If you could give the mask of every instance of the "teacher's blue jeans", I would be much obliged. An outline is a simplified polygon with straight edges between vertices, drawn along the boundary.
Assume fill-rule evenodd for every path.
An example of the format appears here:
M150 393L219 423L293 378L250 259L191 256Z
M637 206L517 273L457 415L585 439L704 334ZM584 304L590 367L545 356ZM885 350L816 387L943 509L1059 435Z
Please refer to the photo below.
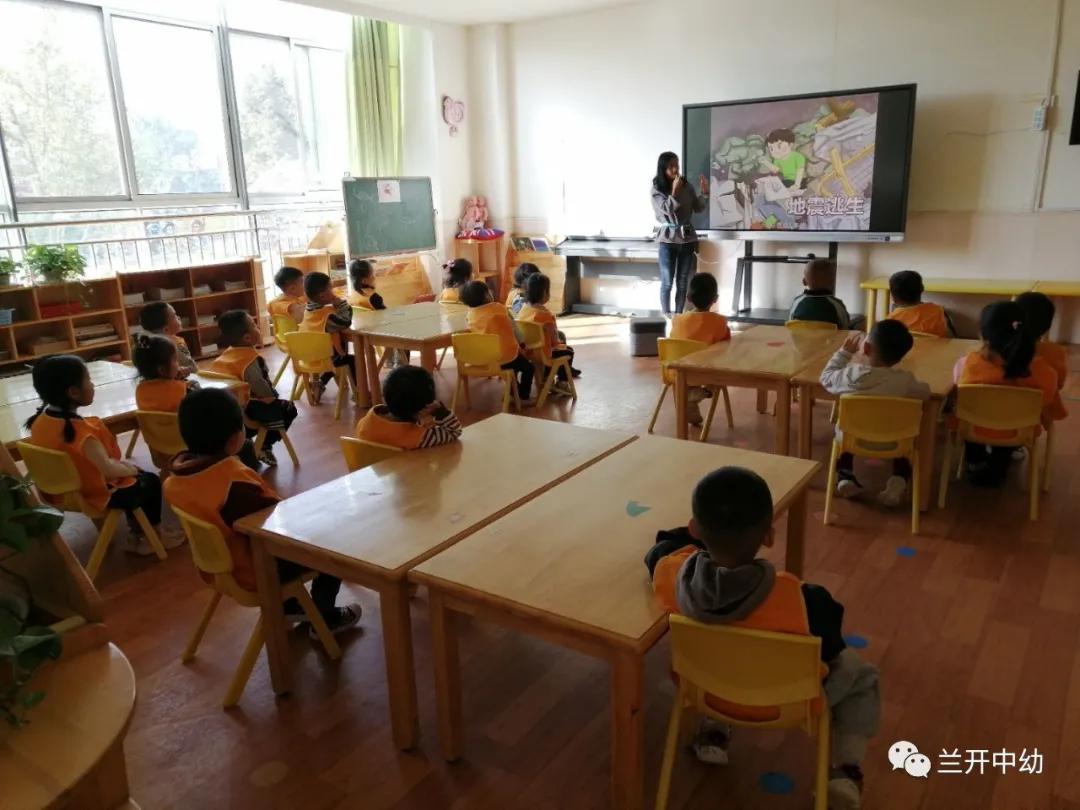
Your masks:
M661 309L665 315L670 315L672 311L670 299L672 287L675 287L675 314L683 311L690 278L696 270L696 242L682 244L660 243L658 253L661 283L660 291Z

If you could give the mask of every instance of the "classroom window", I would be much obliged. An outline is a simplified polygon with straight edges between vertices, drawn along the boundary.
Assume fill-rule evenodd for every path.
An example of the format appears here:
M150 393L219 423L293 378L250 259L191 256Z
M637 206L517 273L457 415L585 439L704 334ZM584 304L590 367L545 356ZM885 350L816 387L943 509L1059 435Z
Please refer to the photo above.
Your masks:
M137 190L142 195L230 193L233 189L223 103L217 44L213 30L116 17L113 26Z
M302 193L306 186L301 156L301 130L295 89L297 82L288 40L254 35L231 33L229 39L246 180L250 194Z
M305 157L311 189L340 190L342 177L348 167L347 152L348 135L346 109L345 58L341 51L318 47L297 46L301 110L305 134Z
M18 0L0 0L0 119L16 198L113 197L126 193L100 10L85 7Z

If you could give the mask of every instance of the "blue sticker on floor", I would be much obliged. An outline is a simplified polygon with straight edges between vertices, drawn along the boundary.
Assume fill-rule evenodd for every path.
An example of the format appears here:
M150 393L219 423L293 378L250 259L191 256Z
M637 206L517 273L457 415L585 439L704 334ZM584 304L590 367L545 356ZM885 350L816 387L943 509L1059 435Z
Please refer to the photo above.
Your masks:
M759 783L762 790L766 793L778 795L788 794L792 792L794 788L794 782L793 778L786 774L781 772L766 772L760 776Z
M856 634L850 634L843 637L846 644L853 649L864 649L869 645L869 641L866 638Z
M902 545L897 548L897 554L902 557L909 558L914 557L917 553L916 549L906 545Z
M627 503L626 510L627 514L632 517L638 517L651 509L651 507L641 504L635 500L632 500Z

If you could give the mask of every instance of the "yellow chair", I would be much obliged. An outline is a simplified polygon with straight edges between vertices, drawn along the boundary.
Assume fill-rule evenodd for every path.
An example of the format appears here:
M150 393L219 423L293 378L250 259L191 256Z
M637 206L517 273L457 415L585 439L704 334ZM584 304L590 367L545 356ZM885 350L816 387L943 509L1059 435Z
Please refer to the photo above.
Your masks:
M954 420L945 444L939 486L939 508L945 507L953 453L959 455L956 473L958 481L963 471L963 443L967 441L990 446L1026 447L1028 456L1029 519L1033 521L1038 519L1040 481L1039 472L1038 443L1042 412L1042 393L1037 389L1014 386L972 385L959 385L957 391Z
M502 369L500 361L500 343L497 335L464 332L452 334L451 339L457 367L458 379L451 405L451 410L455 410L459 393L464 389L466 408L471 407L468 379L473 378L498 378L502 383L503 389L502 412L508 412L511 395L519 413L522 408L514 371Z
M288 346L285 340L285 335L298 331L299 326L291 315L272 315L272 319L274 340L276 345L284 354L283 360L273 379L273 383L276 388L290 360Z
M332 373L338 387L338 394L335 406L334 418L339 420L343 406L351 390L351 378L348 366L334 366L332 361L333 353L331 336L324 332L306 332L296 331L285 336L296 374L296 378L290 398L295 401L306 390L313 405L311 379L325 373Z
M269 429L259 423L249 419L245 411L247 398L246 394L237 397L240 402L245 426L247 430L255 432L254 451L256 455L260 454L268 434ZM239 383L239 389L247 392L247 386L238 378L227 374L210 371L200 371L199 375L204 378ZM286 448L295 467L301 465L294 447L286 431L280 430L280 434L282 442Z
M224 538L217 527L174 507L175 512L188 538L195 565L202 572L212 578L213 593L181 656L181 662L188 663L194 659L203 636L223 595L246 607L259 607L258 594L242 587L233 576L234 563ZM340 648L303 584L316 576L313 572L307 572L298 578L282 585L283 598L296 598L331 659L340 659ZM265 640L261 614L253 629L222 703L224 709L235 706L239 701Z
M136 410L136 417L139 428L150 451L152 459L159 469L166 470L170 459L187 448L180 434L177 413Z
M669 389L675 384L675 375L667 366L688 355L708 348L708 343L693 340L669 338L660 338L657 342L663 387L648 427L647 432L651 434ZM706 442L714 418L718 398L721 394L724 401L728 428L733 429L734 425L731 404L726 386L710 386L713 395L709 410L698 439Z
M828 322L805 320L788 320L785 324L786 328L793 329L833 331L837 331L838 328L836 324Z
M85 568L88 577L93 581L98 572L124 510L116 508L97 509L86 503L81 494L81 479L72 459L66 453L45 448L21 440L15 444L39 492L52 497L50 502L65 511L81 512L87 516L99 530L99 535ZM163 560L168 557L156 531L151 525L142 509L134 509L132 513L158 559Z
M811 737L817 736L816 780L814 810L827 810L830 755L830 718L822 692L822 666L820 660L820 638L715 625L705 625L676 614L669 618L673 672L678 680L678 691L671 711L655 806L660 810L667 806L675 757L680 746L680 730L685 714L692 712L726 723L743 727L780 729L801 728ZM728 703L755 708L769 719L748 719L721 710L717 698Z
M920 509L920 485L918 447L923 405L921 400L893 397L842 395L838 402L838 429L842 435L833 439L826 494L824 524L829 524L834 493L837 482L837 462L841 453L884 459L907 458L911 466L911 533L919 533Z
M545 344L542 325L529 321L515 321L522 332L526 351L532 360L537 372L535 378L540 391L537 401L537 408L542 407L550 393L553 386L558 377L558 368L564 368L572 400L576 402L577 394L571 371L570 357L546 357L544 351Z
M346 462L349 472L354 472L383 460L401 452L400 448L358 439L354 437L340 436L339 440L342 452Z

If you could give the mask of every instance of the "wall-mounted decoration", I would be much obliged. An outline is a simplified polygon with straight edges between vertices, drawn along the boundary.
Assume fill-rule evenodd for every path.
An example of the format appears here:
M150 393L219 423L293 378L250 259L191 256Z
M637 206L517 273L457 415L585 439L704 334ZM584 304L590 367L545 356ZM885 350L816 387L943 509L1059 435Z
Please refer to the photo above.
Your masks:
M442 96L442 115L444 122L449 126L449 135L456 136L459 131L459 126L463 123L465 116L465 105L463 101L453 99L447 95Z

